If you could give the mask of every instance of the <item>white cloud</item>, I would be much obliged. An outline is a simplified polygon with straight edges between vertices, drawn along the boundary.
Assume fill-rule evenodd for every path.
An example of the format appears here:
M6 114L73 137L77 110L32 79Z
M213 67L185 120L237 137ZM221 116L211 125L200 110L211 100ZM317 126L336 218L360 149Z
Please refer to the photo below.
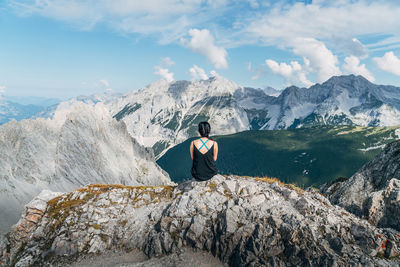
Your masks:
M96 26L101 24L106 25L115 30L124 33L135 33L147 36L152 35L157 36L161 44L170 43L179 40L189 29L206 22L211 21L218 15L224 13L225 7L229 7L229 1L225 0L149 0L143 1L121 0L99 0L95 1L91 0L7 0L10 7L23 16L32 15L37 15L68 23L73 25L82 30L91 30Z
M300 83L305 86L311 86L313 83L306 78L307 70L307 66L304 67L299 64L299 62L295 61L290 62L290 64L287 64L283 62L279 63L273 60L267 58L266 63L269 68L270 68L273 73L283 76L287 82L288 83L292 85L293 84L298 84ZM309 62L304 63L307 65L308 63Z
M110 87L110 85L108 81L104 79L98 81L102 84L102 86L106 87Z
M84 30L89 30L100 24L105 25L124 33L136 33L147 36L152 35L156 36L161 43L175 42L185 35L190 28L208 27L213 29L213 33L220 32L219 39L223 39L224 47L230 47L246 43L256 43L260 41L268 44L281 45L283 40L300 37L305 38L313 38L324 41L336 39L347 40L351 46L351 40L357 36L374 35L389 36L386 38L399 37L400 20L398 18L400 7L398 1L368 0L312 1L309 5L295 0L293 5L285 1L267 1L249 0L245 1L211 0L149 0L143 1L117 0L6 0L8 5L20 15L38 15L73 24ZM215 17L228 18L216 21ZM360 57L359 53L354 55Z
M163 68L159 66L156 66L154 67L155 71L153 73L160 76L168 82L170 82L174 81L174 77L173 79L174 73L170 72L169 71L167 68Z
M373 58L373 59L377 64L379 68L383 70L400 76L400 59L392 52L394 51L389 51L391 52L386 52L383 57L377 57Z
M196 65L192 65L194 66L189 69L189 71L191 76L191 80L204 80L208 79L208 77L205 71L201 68Z
M98 81L99 82L95 85L103 91L107 92L111 92L115 91L111 88L109 81L105 79L102 79ZM86 86L86 82L85 84L82 84L82 86Z
M197 29L190 29L188 34L192 37L190 41L183 39L183 43L193 51L203 55L207 58L209 62L213 64L217 68L227 68L228 66L227 59L226 61L227 53L224 48L216 46L214 43L214 39L209 30L205 29L201 30Z
M168 67L176 64L175 63L170 57L164 57L166 58L161 58L161 65Z
M297 38L291 41L291 45L295 54L302 56L306 64L310 68L310 72L314 72L317 73L317 82L323 82L335 75L340 75L341 72L338 66L339 62L336 56L326 47L324 43L315 39L311 38Z
M306 4L298 2L292 5L282 4L278 2L268 10L262 16L254 17L243 30L247 33L251 34L254 38L260 38L266 44L277 45L294 38L312 38L320 40L346 39L350 41L355 37L363 35L371 35L382 34L395 35L399 36L400 20L397 18L400 13L400 7L397 1L345 0L339 1L315 1L311 4Z
M365 64L360 64L360 61L358 57L354 56L349 56L344 59L345 62L342 67L345 72L358 75L362 75L363 76L370 81L374 83L375 79L371 72L366 68Z

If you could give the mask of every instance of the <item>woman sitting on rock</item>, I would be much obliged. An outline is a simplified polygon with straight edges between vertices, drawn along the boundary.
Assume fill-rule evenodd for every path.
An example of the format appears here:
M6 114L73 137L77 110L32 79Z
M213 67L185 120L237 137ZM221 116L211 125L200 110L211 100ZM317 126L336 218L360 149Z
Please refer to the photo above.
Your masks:
M198 127L198 131L201 137L191 142L190 147L190 154L193 161L191 172L194 179L198 181L205 181L210 179L219 172L215 163L217 159L218 151L218 146L217 142L209 138L209 134L211 130L211 127L209 123L205 121L199 123Z

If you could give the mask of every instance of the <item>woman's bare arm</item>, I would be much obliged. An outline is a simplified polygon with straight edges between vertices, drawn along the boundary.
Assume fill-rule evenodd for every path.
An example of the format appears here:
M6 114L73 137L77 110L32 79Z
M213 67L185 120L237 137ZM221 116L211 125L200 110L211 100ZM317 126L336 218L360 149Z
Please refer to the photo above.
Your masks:
M190 145L190 152L191 158L193 161L193 140Z
M217 159L218 151L218 145L216 141L214 141L214 161L218 160Z

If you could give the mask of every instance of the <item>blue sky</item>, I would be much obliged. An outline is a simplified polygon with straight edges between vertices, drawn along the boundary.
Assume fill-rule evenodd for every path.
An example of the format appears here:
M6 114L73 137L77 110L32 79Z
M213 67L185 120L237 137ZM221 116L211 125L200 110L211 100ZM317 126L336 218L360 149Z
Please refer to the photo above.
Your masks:
M376 83L400 86L400 5L397 1L362 1L342 0L334 1L320 0L316 1L200 0L156 0L140 1L118 0L37 0L33 1L5 0L0 3L0 94L20 96L40 96L66 98L82 94L92 94L106 91L125 92L138 89L159 79L174 80L203 79L213 75L220 75L241 85L261 88L269 85L280 90L291 84L307 87L315 83L321 83L333 75L354 73L362 75Z

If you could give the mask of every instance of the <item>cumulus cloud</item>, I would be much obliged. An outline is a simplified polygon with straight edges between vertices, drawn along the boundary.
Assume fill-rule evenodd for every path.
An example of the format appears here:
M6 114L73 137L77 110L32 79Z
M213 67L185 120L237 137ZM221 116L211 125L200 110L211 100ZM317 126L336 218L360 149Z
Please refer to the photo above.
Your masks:
M360 64L360 60L358 57L354 56L349 56L344 59L345 63L343 65L343 70L348 73L365 76L364 77L373 83L375 80L374 76L371 73L366 67L365 64Z
M215 46L214 39L209 30L205 29L200 30L198 29L190 29L189 34L191 37L190 41L183 39L182 42L194 52L201 54L207 58L209 62L213 64L215 68L219 69L220 68L227 68L228 66L227 59L226 61L227 54L226 50L222 47Z
M342 74L338 66L339 62L336 56L326 47L324 43L315 39L311 38L296 38L290 42L293 47L293 52L303 58L309 67L311 72L315 72L317 75L317 82L324 82L332 76Z
M169 71L167 68L163 68L160 66L156 66L154 67L155 71L153 73L160 76L168 82L170 82L174 81L174 77L173 79L174 73L170 72Z
M373 59L377 64L379 68L383 70L400 76L400 59L392 52L394 51L389 51L391 52L386 52L383 57L374 57Z
M299 62L295 61L290 62L290 64L287 64L283 62L279 63L273 60L269 59L265 61L267 65L270 68L273 73L283 76L288 84L299 84L299 83L307 87L312 85L313 83L306 78L307 70L308 66L307 65L310 62L306 61L306 65L305 67L301 66Z
M192 65L194 66L189 69L189 71L191 76L191 80L204 80L208 79L208 77L205 71L201 68L196 65Z

